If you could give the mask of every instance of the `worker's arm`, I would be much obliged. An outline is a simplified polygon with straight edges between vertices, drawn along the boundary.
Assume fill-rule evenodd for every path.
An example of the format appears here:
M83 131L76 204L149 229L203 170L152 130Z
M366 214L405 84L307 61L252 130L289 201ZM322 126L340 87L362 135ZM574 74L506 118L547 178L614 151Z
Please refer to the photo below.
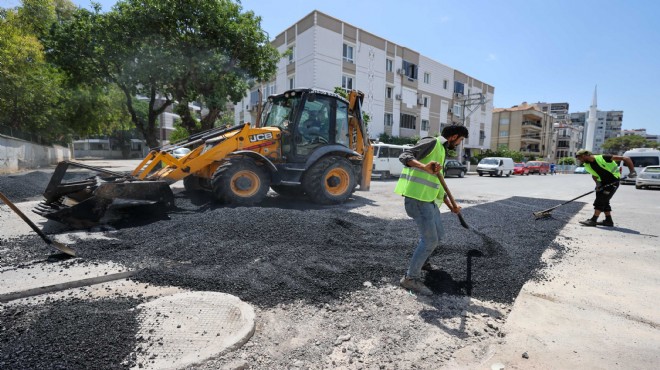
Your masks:
M406 148L400 156L399 159L405 166L409 167L418 168L435 175L442 169L442 164L435 161L430 162L425 165L418 160L427 156L434 148L437 142L436 138L429 137L421 140L413 147Z
M634 164L630 158L629 157L614 155L613 157L612 155L612 160L617 161L623 161L626 165L628 168L630 172L628 176L631 177L635 177L636 175Z
M456 214L460 213L461 207L456 204L457 205L452 204L452 203L447 194L445 194L443 201L451 211L451 212Z

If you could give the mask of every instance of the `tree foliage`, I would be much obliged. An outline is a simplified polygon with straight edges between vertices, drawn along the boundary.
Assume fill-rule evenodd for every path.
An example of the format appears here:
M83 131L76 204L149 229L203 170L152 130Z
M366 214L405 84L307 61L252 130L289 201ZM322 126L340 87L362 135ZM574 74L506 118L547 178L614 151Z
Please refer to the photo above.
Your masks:
M0 126L9 127L29 132L39 132L49 140L58 140L67 135L67 129L61 126L57 120L57 108L63 96L62 83L62 75L45 61L43 48L36 35L30 32L30 27L25 26L28 22L20 16L20 12L5 10L0 17L0 113Z
M658 143L653 141L647 140L643 136L637 135L625 135L627 136L622 136L608 139L603 143L602 148L610 153L617 154L621 154L628 150L635 148L640 148L644 147L649 148L658 148Z
M236 102L242 99L248 86L247 81L253 78L266 80L274 74L279 54L269 43L268 36L260 27L261 19L252 12L241 12L241 6L228 0L190 0L185 2L174 0L124 0L117 3L110 12L100 14L98 7L94 12L79 8L74 14L71 21L58 23L49 42L53 52L49 54L53 61L68 73L73 81L90 85L111 82L123 92L126 106L134 125L142 132L150 147L158 146L157 118L177 101L182 108L178 110L184 127L191 132L198 130L195 118L186 107L193 102L204 104L209 112L202 118L200 129L212 128L228 101ZM141 99L149 102L146 118L138 115L134 104Z
M508 157L512 158L514 162L522 162L525 160L525 156L522 152L510 150L509 148L502 144L498 149L494 151L490 149L488 149L482 153L476 155L472 157L476 162L475 164L479 162L482 159L486 157Z

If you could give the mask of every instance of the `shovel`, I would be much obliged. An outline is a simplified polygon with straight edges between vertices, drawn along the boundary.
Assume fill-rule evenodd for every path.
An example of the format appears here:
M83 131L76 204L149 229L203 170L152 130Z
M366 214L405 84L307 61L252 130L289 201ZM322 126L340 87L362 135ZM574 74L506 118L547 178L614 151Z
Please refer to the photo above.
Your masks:
M481 237L485 244L486 251L488 256L491 256L499 253L504 250L500 243L480 231L470 227L463 217L463 215L459 212L457 215L459 219L460 225L466 229L470 230L476 234ZM443 176L439 171L437 176L446 193L449 200L453 207L457 207L457 204L447 185Z
M65 245L51 239L46 235L22 212L3 194L0 191L0 199L5 203L17 214L47 243L62 252L66 254L71 256L75 256L76 252L72 249Z

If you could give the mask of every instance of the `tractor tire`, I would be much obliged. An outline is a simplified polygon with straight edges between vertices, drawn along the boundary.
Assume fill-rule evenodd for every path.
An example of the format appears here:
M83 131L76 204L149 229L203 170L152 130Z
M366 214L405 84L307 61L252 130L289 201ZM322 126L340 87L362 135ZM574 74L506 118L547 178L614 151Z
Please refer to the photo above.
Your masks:
M220 165L213 175L211 182L212 190L215 197L219 200L227 204L240 206L253 205L262 201L266 196L270 186L270 178L266 169L256 163L253 159L246 157L235 157L228 160Z
M202 188L200 184L200 178L196 176L192 175L189 175L183 179L183 183L185 191L188 192L193 193L201 190Z
M278 185L271 185L271 189L281 196L290 197L296 197L302 195L304 192L301 186Z
M336 156L329 156L321 159L311 166L303 176L302 184L305 191L312 201L319 204L336 204L344 202L350 197L357 185L355 173L351 164L347 159Z

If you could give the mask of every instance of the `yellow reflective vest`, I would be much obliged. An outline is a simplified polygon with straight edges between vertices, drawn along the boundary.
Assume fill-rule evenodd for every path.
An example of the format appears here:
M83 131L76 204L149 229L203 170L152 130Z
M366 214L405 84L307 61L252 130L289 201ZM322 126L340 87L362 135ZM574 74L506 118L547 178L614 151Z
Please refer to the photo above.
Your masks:
M618 167L616 161L612 160L612 162L606 162L602 155L595 155L594 157L597 164L601 167L605 169L613 174L615 178L619 179L620 175ZM588 162L584 163L585 170L593 176L597 178L597 181L601 181L600 177L594 169L592 168L592 164Z
M421 169L405 166L396 185L394 192L401 195L426 202L436 201L437 204L442 204L445 193L437 176L429 173ZM446 140L440 136L437 140L435 147L430 153L418 161L424 164L435 161L444 167L444 162L446 154L445 148L443 144Z

